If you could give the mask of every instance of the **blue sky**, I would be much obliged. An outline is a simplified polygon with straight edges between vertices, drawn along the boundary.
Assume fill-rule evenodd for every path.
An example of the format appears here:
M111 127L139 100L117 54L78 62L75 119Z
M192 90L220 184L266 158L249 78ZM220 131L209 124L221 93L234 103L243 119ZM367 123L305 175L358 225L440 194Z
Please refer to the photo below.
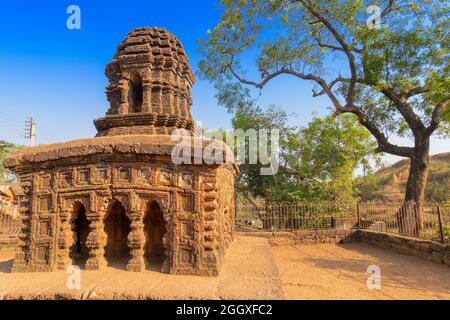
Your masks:
M105 64L111 60L117 46L129 31L136 27L155 26L166 28L181 40L189 58L192 67L195 72L200 58L196 50L198 39L205 36L207 29L213 28L219 19L221 11L218 0L170 1L128 1L124 2L91 0L48 1L4 2L0 5L0 94L0 138L24 144L23 131L25 117L33 116L38 125L38 143L48 143L94 136L96 132L91 120L103 115L109 106L104 93L107 80L104 74ZM273 104L282 106L290 113L294 112L298 115L291 122L297 125L306 125L315 111L320 115L326 114L330 103L326 98L311 98L311 84L286 76L270 83L257 98L262 106ZM230 117L222 107L217 106L214 87L207 82L198 79L193 91L194 104L192 111L195 118L203 123L206 128L230 128ZM66 26L67 6L77 4L81 10L81 30L68 30ZM450 150L448 141L433 141L432 153Z

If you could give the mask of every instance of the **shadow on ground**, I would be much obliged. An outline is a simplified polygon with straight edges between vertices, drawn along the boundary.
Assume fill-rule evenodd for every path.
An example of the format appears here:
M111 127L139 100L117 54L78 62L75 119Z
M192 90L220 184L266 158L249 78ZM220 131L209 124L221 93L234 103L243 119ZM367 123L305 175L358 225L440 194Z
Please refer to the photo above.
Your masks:
M0 262L0 273L11 273L11 270L13 263L14 260L12 258L11 260L3 261Z

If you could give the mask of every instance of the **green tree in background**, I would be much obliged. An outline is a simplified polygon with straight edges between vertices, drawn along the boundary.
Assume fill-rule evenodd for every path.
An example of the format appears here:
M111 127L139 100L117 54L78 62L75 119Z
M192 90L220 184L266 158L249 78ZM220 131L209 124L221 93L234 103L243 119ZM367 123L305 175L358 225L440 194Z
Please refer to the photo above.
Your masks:
M292 76L315 84L314 96L327 96L333 105L336 116L347 113L355 115L361 125L366 128L377 141L377 151L409 158L411 162L404 201L416 201L419 205L423 204L428 177L430 137L434 133L450 134L449 121L443 121L443 114L449 105L450 70L449 39L448 33L450 21L448 0L425 1L397 0L372 1L352 0L222 0L224 11L218 24L201 43L201 51L204 58L199 64L201 76L217 82L220 91L224 88L223 83L236 81L262 90L272 80L282 75ZM242 62L252 55L256 55L256 65L259 79L246 72ZM414 142L413 147L396 145L388 139L392 134L400 136L410 136ZM378 4L380 24L367 11L374 4Z
M289 164L302 181L308 181L307 185L316 187L308 188L323 199L332 200L340 200L347 202L354 199L355 185L355 170L359 168L366 173L371 173L372 167L370 163L372 158L378 166L381 159L374 154L375 143L368 132L360 126L355 115L344 115L338 118L331 116L324 118L315 118L304 128L299 131L294 141L294 153L289 156Z
M19 146L2 140L0 140L0 183L7 183L12 181L13 180L13 176L9 171L4 168L3 164L3 160L14 150L19 148Z
M251 199L255 197L262 198L267 201L298 201L341 200L347 202L354 200L354 173L357 168L363 168L366 172L371 170L371 158L378 160L373 151L375 144L368 132L358 124L356 117L352 115L347 115L337 118L330 116L323 118L315 118L304 128L296 128L288 125L288 115L279 107L271 106L266 110L261 109L251 98L247 89L240 88L240 84L227 84L227 90L220 90L217 96L219 103L235 114L232 121L234 130L263 129L269 130L280 129L280 164L278 172L274 175L260 175L260 169L265 166L260 163L253 165L242 161L237 186L241 194Z

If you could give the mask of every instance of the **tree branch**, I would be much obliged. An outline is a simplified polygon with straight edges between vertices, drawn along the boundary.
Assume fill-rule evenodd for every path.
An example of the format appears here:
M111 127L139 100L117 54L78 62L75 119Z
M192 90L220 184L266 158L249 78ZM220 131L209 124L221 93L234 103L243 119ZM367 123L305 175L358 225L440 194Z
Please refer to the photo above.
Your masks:
M357 72L355 58L352 52L352 47L345 41L343 36L339 33L325 17L317 11L304 0L298 0L309 12L312 15L318 20L326 27L336 40L341 46L348 59L351 76L348 89L347 96L347 105L353 105L354 92L356 84L357 78Z
M283 69L270 73L265 70L263 79L259 82L257 82L245 79L238 75L232 66L233 60L232 58L230 64L226 66L230 71L231 73L240 83L253 86L257 88L262 89L269 81L278 76L284 74L288 74L300 78L304 80L311 80L316 82L321 87L323 92L327 94L330 99L335 107L336 108L340 108L342 107L339 101L332 91L331 87L329 87L324 79L318 76L311 74L306 74L290 69Z
M419 117L415 113L411 105L407 102L408 98L406 94L399 95L395 94L393 89L389 88L381 90L381 91L387 98L393 102L396 108L400 113L403 117L410 128L415 135L421 133L425 130L425 126Z
M420 86L413 88L406 92L405 94L407 98L409 98L420 94L427 93L429 90L428 86Z
M318 46L324 48L328 48L335 51L343 51L345 50L341 47L336 46L328 44L325 44L321 42L321 40L313 36L314 40L316 41Z
M341 77L339 77L335 79L328 84L327 87L331 90L334 86L335 85L340 82L345 82L349 80L349 79ZM318 92L313 89L313 97L316 97L324 95L326 93L325 90Z
M438 104L437 104L432 113L430 125L426 128L425 133L429 137L438 127L442 120L442 113L449 104L450 103L450 99L446 98Z
M396 3L396 0L388 0L388 3L386 7L381 13L381 18L385 17L385 16L394 11L398 9L398 7L395 7Z
M354 106L350 107L347 106L336 110L335 115L338 115L344 113L350 113L355 114L358 118L359 123L365 127L375 138L379 147L376 150L377 153L384 152L399 156L406 157L411 157L413 152L413 148L407 147L403 147L393 144L389 142L387 137L382 133L374 123L370 121L367 115L364 110L359 107Z

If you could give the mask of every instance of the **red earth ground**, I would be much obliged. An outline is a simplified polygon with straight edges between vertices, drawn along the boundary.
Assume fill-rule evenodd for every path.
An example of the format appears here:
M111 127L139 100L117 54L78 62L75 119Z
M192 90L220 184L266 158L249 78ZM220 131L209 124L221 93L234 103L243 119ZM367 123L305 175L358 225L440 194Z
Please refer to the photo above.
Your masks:
M142 273L134 273L110 267L101 271L81 271L81 289L70 289L66 286L68 275L65 271L50 273L9 273L13 256L12 252L0 253L0 299L118 299L284 299L450 299L450 268L417 258L396 253L365 244L353 243L339 245L331 244L309 245L283 245L270 247L268 241L262 238L238 237L229 250L220 277L181 276L164 274L155 269L149 270ZM381 288L370 290L367 286L367 280L370 275L366 269L372 265L380 266L381 275Z

